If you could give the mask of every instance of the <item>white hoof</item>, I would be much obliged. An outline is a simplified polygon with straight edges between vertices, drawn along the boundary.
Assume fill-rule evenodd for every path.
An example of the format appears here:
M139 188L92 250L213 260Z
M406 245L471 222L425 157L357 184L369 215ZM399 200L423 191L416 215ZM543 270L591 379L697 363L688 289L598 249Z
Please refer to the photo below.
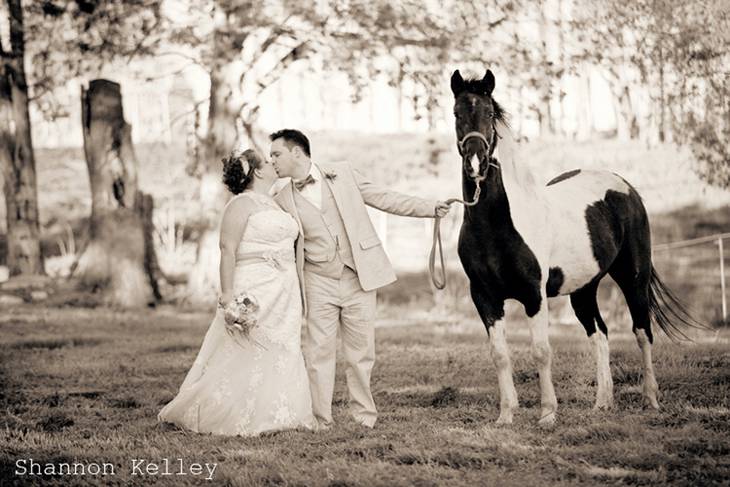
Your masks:
M646 403L652 408L656 410L660 409L657 399L657 395L658 389L655 383L652 388L652 386L645 383L643 387L643 393Z
M601 398L596 400L596 402L593 407L594 410L608 410L613 408L614 406L614 401L612 397L608 398Z
M501 411L499 416L495 424L498 425L511 425L513 422L513 411L511 410L504 410L506 411Z
M549 412L543 414L537 424L542 427L547 427L554 426L556 422L556 414L553 410Z
M650 395L646 395L648 396L645 396L645 401L649 407L650 407L655 410L659 410L661 408L660 407L657 400L655 396Z

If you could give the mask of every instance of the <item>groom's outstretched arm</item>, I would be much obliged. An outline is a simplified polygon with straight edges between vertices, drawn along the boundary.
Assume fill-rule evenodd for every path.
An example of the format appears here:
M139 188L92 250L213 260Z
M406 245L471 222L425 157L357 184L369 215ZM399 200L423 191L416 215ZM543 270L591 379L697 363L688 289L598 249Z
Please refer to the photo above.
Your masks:
M402 216L417 217L436 217L437 211L440 216L448 210L448 206L443 203L436 200L427 199L396 192L373 183L355 168L351 168L357 185L366 204L382 211Z

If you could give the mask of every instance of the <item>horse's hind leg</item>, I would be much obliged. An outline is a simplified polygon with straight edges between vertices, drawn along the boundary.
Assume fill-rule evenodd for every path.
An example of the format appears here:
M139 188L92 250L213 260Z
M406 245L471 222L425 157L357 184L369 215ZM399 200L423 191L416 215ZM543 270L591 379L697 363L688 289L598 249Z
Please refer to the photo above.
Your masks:
M497 307L490 297L471 284L471 292L473 301L489 335L490 351L497 373L500 392L500 414L496 424L511 424L513 420L513 415L518 406L518 400L516 390L514 386L511 361L506 339L503 300Z
M643 392L645 399L652 408L659 409L657 398L658 388L652 360L652 337L649 301L649 282L651 274L651 261L649 257L642 261L628 257L627 253L622 253L609 271L611 276L621 289L625 297L633 322L633 331L642 354L643 368Z
M643 366L644 370L643 385L643 393L648 404L655 409L659 409L659 405L657 400L658 386L655 375L652 358L652 344L646 332L646 328L638 329L634 327L634 332L639 346L642 352Z
M596 401L594 407L596 409L605 409L610 408L614 405L613 392L613 383L610 369L609 350L607 335L607 328L600 314L597 303L597 292L599 280L597 279L569 295L571 304L578 319L584 327L588 336L592 342L595 361L596 361L597 387Z

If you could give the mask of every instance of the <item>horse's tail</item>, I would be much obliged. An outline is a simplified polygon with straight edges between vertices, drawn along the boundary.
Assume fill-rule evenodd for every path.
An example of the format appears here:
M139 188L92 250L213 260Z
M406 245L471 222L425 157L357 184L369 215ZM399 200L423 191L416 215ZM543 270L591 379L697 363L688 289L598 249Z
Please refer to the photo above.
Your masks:
M649 291L649 310L652 321L662 329L668 337L674 341L680 340L687 341L693 340L685 334L685 329L690 328L710 330L711 328L695 319L686 308L664 283L660 279L653 265L652 264Z

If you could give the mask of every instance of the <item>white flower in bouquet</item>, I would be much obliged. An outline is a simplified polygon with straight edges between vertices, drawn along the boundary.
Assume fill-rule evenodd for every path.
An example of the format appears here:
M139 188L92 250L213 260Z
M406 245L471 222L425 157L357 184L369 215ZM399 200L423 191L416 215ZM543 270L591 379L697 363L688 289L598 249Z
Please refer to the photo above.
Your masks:
M258 326L257 314L259 310L259 306L258 302L254 296L245 292L236 296L224 307L219 305L223 311L226 329L229 335L237 341L235 337L240 336L249 340L253 341L250 336L252 330Z

